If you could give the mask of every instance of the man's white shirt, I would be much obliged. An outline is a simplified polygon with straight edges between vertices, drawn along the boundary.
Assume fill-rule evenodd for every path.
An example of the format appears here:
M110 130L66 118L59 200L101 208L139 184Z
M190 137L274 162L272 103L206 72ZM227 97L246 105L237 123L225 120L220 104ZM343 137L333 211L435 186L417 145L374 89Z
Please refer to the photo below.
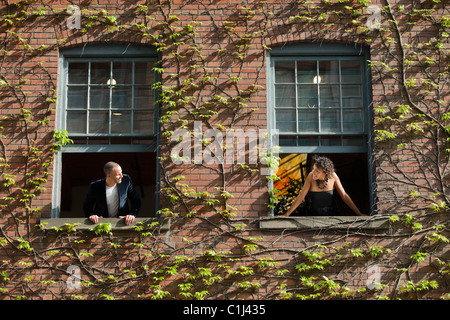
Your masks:
M117 217L119 206L119 197L117 185L116 183L113 187L110 187L106 186L106 199L108 210L109 217Z

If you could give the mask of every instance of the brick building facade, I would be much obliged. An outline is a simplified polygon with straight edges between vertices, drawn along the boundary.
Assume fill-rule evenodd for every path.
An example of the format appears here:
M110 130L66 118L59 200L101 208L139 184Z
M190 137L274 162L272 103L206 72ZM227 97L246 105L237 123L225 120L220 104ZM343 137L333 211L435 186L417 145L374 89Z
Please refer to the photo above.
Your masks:
M449 136L448 77L450 15L446 1L279 1L105 1L80 2L58 1L3 1L0 20L2 42L0 72L1 109L0 164L1 173L0 299L344 299L449 298L448 271ZM104 217L97 227L84 217L82 205L89 183L103 177L103 163L112 160L118 162L134 183L143 203L138 219L129 227L120 219ZM337 198L341 216L310 216L307 201L290 217L280 217L302 186L310 169L313 155L330 156L345 189L365 216L358 216Z

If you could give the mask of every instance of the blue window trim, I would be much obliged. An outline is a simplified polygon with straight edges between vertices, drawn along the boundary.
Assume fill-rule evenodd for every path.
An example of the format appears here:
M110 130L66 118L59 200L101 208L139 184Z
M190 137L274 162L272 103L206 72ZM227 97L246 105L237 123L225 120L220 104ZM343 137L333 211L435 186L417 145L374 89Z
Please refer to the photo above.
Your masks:
M105 45L95 44L75 47L64 49L60 51L58 70L58 94L55 130L65 129L66 87L68 72L68 61L74 59L87 61L102 60L108 59L109 60L120 59L121 61L138 59L143 58L150 58L156 62L161 58L156 50L150 47L135 45ZM157 105L154 106L154 136L153 143L149 145L113 145L71 145L63 147L59 153L55 154L54 163L52 203L52 207L51 218L59 218L61 197L60 192L61 188L62 164L62 160L61 153L82 153L105 152L155 152L157 161L156 167L159 168L159 147L160 142L159 129L159 109ZM156 169L156 178L157 190L159 190L160 172ZM159 202L159 192L156 192L156 210L158 210ZM155 97L155 101L160 100L156 92ZM156 74L155 75L155 82L159 81Z
M370 70L367 62L370 60L370 51L368 47L353 44L349 44L319 42L317 43L302 43L288 44L271 48L267 53L266 57L267 87L267 106L268 130L276 130L274 100L275 100L274 87L274 61L277 59L302 59L311 58L318 60L334 57L359 57L363 62L362 74L364 95L365 123L366 139L367 145L364 147L341 146L331 147L326 147L314 146L310 147L292 146L284 146L280 147L282 153L366 153L368 158L369 172L368 171L371 215L376 214L375 172L373 162L373 128L371 83ZM273 190L273 184L269 184L269 191ZM273 208L268 215L273 216Z
M315 43L299 43L283 45L278 46L271 48L270 52L268 52L268 55L273 56L288 56L292 55L297 56L314 56L314 57L326 55L345 56L349 55L354 56L364 56L368 57L368 47L352 44L335 43L325 42L317 42Z

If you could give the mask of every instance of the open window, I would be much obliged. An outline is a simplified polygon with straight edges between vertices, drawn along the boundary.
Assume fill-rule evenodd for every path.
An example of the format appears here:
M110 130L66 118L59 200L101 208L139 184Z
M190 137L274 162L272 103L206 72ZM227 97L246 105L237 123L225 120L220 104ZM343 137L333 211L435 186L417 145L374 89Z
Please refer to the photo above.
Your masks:
M363 153L335 153L331 154L321 154L331 159L335 165L335 169L345 189L361 212L370 213L370 197L368 185L369 169L367 159L367 155ZM280 154L281 159L279 168L277 172L278 180L274 182L275 195L277 199L274 211L275 215L284 214L303 186L307 176L311 170L313 154L293 154ZM290 216L310 216L310 201L308 196L305 200ZM351 216L355 215L349 207L343 203L340 197L336 195L336 199L339 210L343 216Z
M113 45L104 46L94 45L63 50L60 56L59 89L57 123L57 129L65 130L74 143L63 148L56 158L55 164L52 217L57 218L84 217L82 206L89 184L93 181L104 178L103 167L106 162L113 161L120 164L124 173L130 176L141 198L142 206L138 216L155 216L158 206L158 167L157 163L158 141L158 111L155 104L157 93L154 87L158 74L153 70L158 59L153 49L145 47Z
M278 174L281 180L273 184L274 193L281 197L292 198L292 192L298 193L310 170L312 156L316 154L325 155L333 161L344 188L363 213L374 214L373 170L371 160L372 143L371 138L372 125L370 107L370 84L367 64L369 51L363 47L326 43L320 44L301 44L273 48L268 56L269 102L269 127L279 131L279 144L282 151L280 168ZM308 215L308 200L296 211L295 215ZM350 210L340 203L340 199L336 199L343 215L354 215ZM274 214L281 214L280 209L287 205L279 202L274 210Z
M82 153L62 153L62 168L60 217L69 218L83 217L82 204L86 195L90 182L104 177L103 170L103 165L111 159L120 164L124 174L129 175L141 199L141 208L139 216L154 216L157 206L155 194L157 185L156 174L156 153L152 152L144 153L145 152L135 153L94 153L90 154Z

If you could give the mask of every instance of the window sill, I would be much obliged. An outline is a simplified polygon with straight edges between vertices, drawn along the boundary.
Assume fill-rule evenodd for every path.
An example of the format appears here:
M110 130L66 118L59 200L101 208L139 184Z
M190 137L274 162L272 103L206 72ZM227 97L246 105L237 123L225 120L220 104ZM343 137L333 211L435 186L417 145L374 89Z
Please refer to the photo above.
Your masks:
M260 229L336 229L355 229L362 230L387 229L389 226L389 217L378 215L372 216L318 216L286 217L270 217L261 219L259 223Z
M126 226L124 219L112 218L101 218L99 223L110 223L113 231L124 231L133 230L138 224L142 223L144 227L150 224L155 222L159 222L161 230L168 230L170 227L170 219L166 218L139 217L131 224ZM41 218L40 223L44 225L46 230L50 230L53 228L62 228L66 224L72 225L77 224L75 227L76 230L89 230L94 229L96 225L87 218Z

